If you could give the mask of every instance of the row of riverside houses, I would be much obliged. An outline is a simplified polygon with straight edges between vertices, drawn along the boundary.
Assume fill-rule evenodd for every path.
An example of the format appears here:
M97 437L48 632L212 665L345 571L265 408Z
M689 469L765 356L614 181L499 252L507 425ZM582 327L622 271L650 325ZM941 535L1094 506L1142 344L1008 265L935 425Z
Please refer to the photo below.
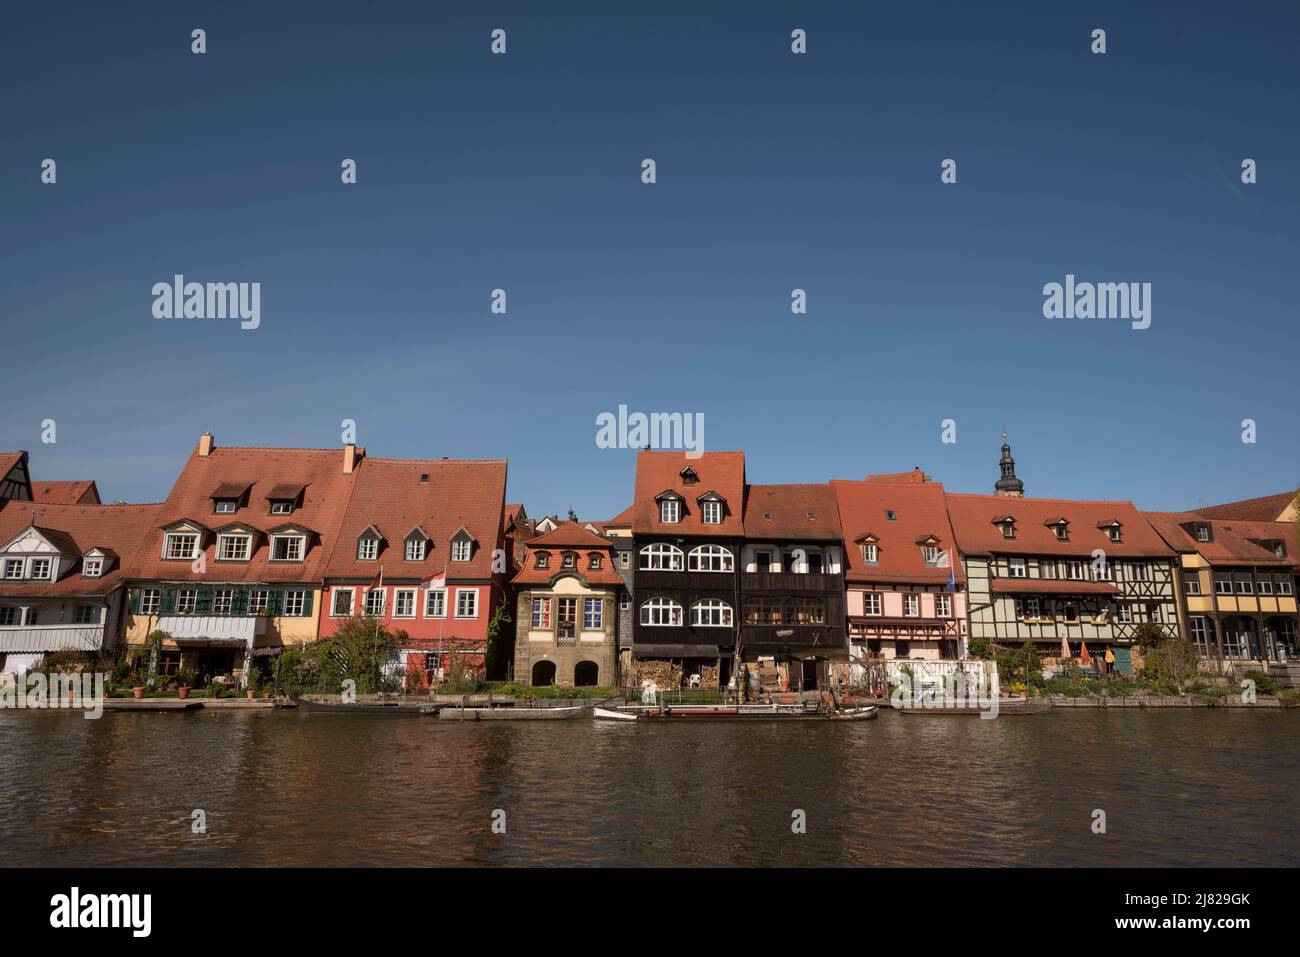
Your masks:
M1298 657L1296 495L1288 493L1182 513L1142 512L1129 502L1026 498L1006 443L992 495L950 493L921 470L815 484L750 485L741 452L638 452L632 506L608 522L529 518L523 505L506 503L506 461L380 459L351 444L339 449L223 448L205 433L163 503L102 505L95 482L32 482L26 452L0 454L0 672L19 672L55 650L112 651L162 630L159 671L195 668L202 678L238 675L279 652L327 636L355 614L378 619L400 636L400 661L413 687L445 676L452 655L486 673L536 685L727 686L742 664L764 687L814 690L834 681L859 681L872 660L962 661L973 639L1010 646L1033 642L1048 654L1112 651L1121 672L1143 624L1186 637L1213 668L1237 670Z

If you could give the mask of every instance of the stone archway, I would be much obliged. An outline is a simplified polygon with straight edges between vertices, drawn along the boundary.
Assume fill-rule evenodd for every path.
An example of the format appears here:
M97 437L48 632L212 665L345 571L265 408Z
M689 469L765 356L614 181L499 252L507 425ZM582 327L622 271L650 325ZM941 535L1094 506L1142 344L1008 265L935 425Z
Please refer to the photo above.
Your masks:
M543 660L534 664L531 677L531 684L538 687L549 686L555 684L556 672L556 666L554 662Z
M580 661L574 665L574 687L596 687L599 683L599 667L597 663L592 661Z

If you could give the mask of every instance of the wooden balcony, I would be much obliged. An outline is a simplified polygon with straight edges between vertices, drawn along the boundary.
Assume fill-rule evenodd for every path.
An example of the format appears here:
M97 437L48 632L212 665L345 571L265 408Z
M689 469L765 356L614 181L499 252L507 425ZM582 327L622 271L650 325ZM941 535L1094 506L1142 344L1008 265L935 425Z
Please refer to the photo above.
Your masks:
M843 587L841 575L834 574L820 574L774 573L770 572L750 573L746 572L741 575L741 585L743 594L802 594L812 592L830 592L839 593Z
M830 656L838 653L847 654L849 646L844 628L840 625L820 624L813 625L797 624L784 624L762 625L748 624L741 627L741 652L747 658L755 654L820 653Z
M707 592L725 593L734 596L736 587L736 574L730 573L686 572L666 571L638 571L635 576L634 587L639 595L648 595L653 592L678 593L690 592L694 593Z

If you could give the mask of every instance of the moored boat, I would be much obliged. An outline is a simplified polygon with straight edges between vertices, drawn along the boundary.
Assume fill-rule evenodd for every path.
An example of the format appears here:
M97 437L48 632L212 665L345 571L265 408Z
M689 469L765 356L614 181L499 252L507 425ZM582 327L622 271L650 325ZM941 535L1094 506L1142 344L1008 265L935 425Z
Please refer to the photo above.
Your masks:
M879 708L874 705L828 712L800 710L794 708L765 705L742 705L729 707L711 706L672 706L641 708L633 710L612 710L597 708L592 711L595 719L616 720L655 720L688 719L741 721L776 720L839 720L843 721L868 720L877 718Z
M985 715L993 712L993 707L976 704L951 705L935 702L936 703L900 706L892 704L893 708L903 714L958 715ZM1051 700L1047 698L997 698L996 703L996 716L1020 716L1041 714L1053 708Z
M427 713L434 713L432 709L439 708L437 715L439 719L462 720L560 720L574 717L585 709L583 705L551 708L487 707L429 706Z
M309 712L318 713L349 714L373 714L415 716L437 712L443 705L431 705L426 703L416 704L391 703L379 702L346 704L341 702L328 702L314 701L292 695L291 700L299 707Z

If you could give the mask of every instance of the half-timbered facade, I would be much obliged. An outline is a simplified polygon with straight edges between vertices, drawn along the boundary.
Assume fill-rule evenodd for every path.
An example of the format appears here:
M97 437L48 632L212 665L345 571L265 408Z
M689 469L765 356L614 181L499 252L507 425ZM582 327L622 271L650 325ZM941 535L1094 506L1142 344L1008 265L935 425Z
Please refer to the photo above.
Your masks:
M849 649L845 631L842 532L835 492L829 485L747 485L743 521L744 540L741 547L739 659L757 674L761 685L776 689L811 690L827 687L834 663L847 661Z
M1015 645L1033 641L1049 652L1080 654L1083 642L1095 650L1113 646L1124 651L1132 645L1139 624L1151 623L1172 634L1178 625L1173 552L1131 503L1119 501L1078 501L947 493L945 501L967 581L970 638Z
M515 680L526 685L619 686L618 643L619 605L624 583L616 566L616 553L610 542L574 520L561 523L553 530L528 541L523 566L514 577L516 630L514 664Z
M965 581L945 506L943 486L918 471L899 475L868 477L867 481L833 481L844 531L848 626L853 659L862 662L874 659L956 660L965 657L966 621Z
M1296 592L1297 560L1293 525L1283 522L1258 522L1212 519L1194 512L1175 513L1145 512L1151 524L1177 554L1181 633L1194 644L1203 659L1222 668L1242 669L1254 662L1291 660L1300 655L1297 633L1300 629Z
M632 522L636 569L634 578L635 608L631 681L654 680L661 688L681 683L717 687L730 681L738 624L740 588L737 566L744 536L743 517L745 486L744 455L739 452L709 452L689 457L687 453L643 450L638 454Z
M124 602L124 558L133 554L136 544L153 524L157 505L44 505L14 500L0 514L0 660L0 673L16 673L35 667L45 654L68 649L92 655L111 652L120 641Z

